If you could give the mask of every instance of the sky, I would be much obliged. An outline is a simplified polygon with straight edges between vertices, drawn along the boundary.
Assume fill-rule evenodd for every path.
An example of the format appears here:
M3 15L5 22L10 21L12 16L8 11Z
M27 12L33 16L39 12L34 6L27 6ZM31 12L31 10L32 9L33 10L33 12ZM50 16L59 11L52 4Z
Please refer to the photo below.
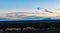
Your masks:
M60 0L0 0L0 14L3 13L14 12L27 11L29 12L30 10L30 12L35 11L37 7L49 9L58 9L56 8L60 9Z

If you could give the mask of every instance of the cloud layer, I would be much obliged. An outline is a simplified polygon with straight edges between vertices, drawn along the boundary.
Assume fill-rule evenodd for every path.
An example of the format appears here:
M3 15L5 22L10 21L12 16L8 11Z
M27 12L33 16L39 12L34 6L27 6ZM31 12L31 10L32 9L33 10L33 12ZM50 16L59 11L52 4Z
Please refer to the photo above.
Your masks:
M6 18L15 19L20 18L33 16L33 17L36 16L36 17L40 17L49 18L47 17L54 19L60 19L60 10L48 10L48 13L47 11L43 11L41 10L37 12L12 12L12 13L0 14L0 18ZM41 13L41 11L42 11L42 12ZM50 13L51 12L53 13Z

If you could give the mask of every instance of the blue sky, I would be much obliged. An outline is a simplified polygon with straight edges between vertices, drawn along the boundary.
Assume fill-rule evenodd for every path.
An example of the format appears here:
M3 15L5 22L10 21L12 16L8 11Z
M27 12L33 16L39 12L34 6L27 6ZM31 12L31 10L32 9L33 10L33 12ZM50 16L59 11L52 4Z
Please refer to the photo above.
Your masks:
M50 9L53 9L60 8L60 0L0 0L0 13L3 13L15 11L32 11L36 9L38 7Z

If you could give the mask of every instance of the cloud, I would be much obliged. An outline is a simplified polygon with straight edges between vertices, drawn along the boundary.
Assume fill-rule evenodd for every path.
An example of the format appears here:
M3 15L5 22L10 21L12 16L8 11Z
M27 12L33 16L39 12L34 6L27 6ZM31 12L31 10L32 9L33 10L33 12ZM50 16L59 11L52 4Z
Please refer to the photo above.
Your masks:
M35 17L33 16L39 17L48 18L48 17L53 19L57 19L60 18L60 11L56 10L49 10L54 13L44 12L45 11L41 12L40 11L33 13L35 12L15 12L3 14L0 14L0 18L5 18L16 19L26 17L32 16Z

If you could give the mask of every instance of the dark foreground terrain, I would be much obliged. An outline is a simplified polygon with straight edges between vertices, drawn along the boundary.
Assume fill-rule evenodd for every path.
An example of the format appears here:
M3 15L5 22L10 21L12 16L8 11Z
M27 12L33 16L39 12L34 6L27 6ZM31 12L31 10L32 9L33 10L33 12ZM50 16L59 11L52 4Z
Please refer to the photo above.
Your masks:
M60 19L59 21L52 21L54 20L48 21L43 21L37 20L39 21L0 21L0 33L60 33L60 21L59 23Z
M45 29L41 30L34 30L36 31L31 30L21 31L1 31L0 33L60 33L60 28L56 28L58 29L52 29L48 30L50 29L46 30L48 29L43 30Z

